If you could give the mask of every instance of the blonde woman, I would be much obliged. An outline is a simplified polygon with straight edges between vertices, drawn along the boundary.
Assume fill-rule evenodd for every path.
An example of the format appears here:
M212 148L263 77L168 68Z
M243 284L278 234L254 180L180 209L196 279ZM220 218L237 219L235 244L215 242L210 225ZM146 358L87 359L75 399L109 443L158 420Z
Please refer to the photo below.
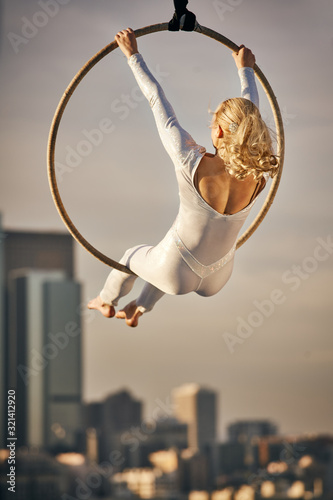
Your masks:
M139 297L115 314L115 308L120 298L129 293L137 276L125 274L117 270L112 270L99 296L89 302L88 308L99 310L104 316L125 319L129 326L136 327L140 316L153 308L156 302L165 294L183 294L194 292L202 296L211 296L219 292L229 279L232 273L237 237L259 193L264 189L267 178L276 174L278 167L269 132L259 113L258 107L259 103L253 68L256 59L250 50L241 45L239 52L233 54L240 77L242 97L223 101L214 113L211 128L211 137L216 154L207 153L204 147L199 146L179 124L172 107L166 98L160 85L151 74L138 50L136 38L131 28L118 32L115 38L151 107L162 142L173 162L179 187L180 203L178 215L172 227L161 242L154 246L143 244L127 250L120 262L125 265L146 282Z

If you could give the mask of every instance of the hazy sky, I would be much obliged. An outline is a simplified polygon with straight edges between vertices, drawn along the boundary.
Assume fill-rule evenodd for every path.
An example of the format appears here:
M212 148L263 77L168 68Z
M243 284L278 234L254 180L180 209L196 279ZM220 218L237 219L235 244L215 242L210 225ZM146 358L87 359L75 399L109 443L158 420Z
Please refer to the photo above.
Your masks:
M237 252L233 278L219 294L206 300L193 294L180 297L166 296L151 313L144 316L138 329L130 329L120 320L107 320L90 312L84 319L84 398L89 402L125 386L147 402L146 416L152 415L157 399L167 401L173 387L189 382L199 382L220 392L219 418L221 435L225 435L226 426L236 419L269 418L279 424L281 433L333 432L333 403L332 266L333 254L332 199L332 157L333 5L331 0L191 0L189 6L202 25L212 28L239 44L243 43L252 48L279 101L284 118L286 137L286 159L282 180L274 205L255 235ZM65 230L50 196L46 172L47 137L57 103L73 76L88 59L111 41L118 30L130 26L134 29L169 20L173 12L172 0L2 0L0 97L1 117L1 162L0 205L6 229ZM149 106L138 97L134 78L119 50L104 59L83 81L66 110L59 135L57 157L60 168L72 159L73 151L106 119L113 121L112 132L104 133L100 144L91 146L89 154L79 156L58 181L65 205L76 226L92 244L118 261L125 249L139 243L156 244L172 223L178 208L177 188L171 163L159 141ZM149 66L160 79L180 121L199 143L211 151L208 109L228 97L239 95L239 84L230 50L198 33L165 33L139 38L139 47ZM83 283L83 303L99 292L109 269L76 245L77 278ZM260 90L262 113L271 124L269 107L264 93ZM129 105L121 102L127 94L132 97ZM226 338L243 341L230 346ZM133 297L142 284L138 280Z

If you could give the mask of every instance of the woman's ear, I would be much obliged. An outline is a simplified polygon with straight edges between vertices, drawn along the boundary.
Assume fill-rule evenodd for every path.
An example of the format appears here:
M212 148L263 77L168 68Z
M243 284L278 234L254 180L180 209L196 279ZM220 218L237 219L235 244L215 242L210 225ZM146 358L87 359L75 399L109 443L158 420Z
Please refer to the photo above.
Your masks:
M216 137L219 138L223 138L224 134L222 129L219 125L216 131Z

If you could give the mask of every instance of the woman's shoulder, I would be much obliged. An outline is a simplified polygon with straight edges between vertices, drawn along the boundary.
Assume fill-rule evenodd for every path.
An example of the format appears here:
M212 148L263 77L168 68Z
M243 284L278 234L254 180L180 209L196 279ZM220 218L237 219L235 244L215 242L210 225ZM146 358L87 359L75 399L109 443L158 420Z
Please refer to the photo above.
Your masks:
M219 157L213 154L206 152L203 156L198 166L197 171L198 177L205 177L208 181L210 177L213 180L219 178L219 180L223 180L224 177L227 178L227 173L225 167L224 161Z
M229 174L223 161L214 160L214 155L206 154L202 159L199 165L194 178L194 185L201 196L209 205L221 214L232 214L237 213L247 207L258 195L264 188L267 181L263 178L256 182L252 175L242 181Z

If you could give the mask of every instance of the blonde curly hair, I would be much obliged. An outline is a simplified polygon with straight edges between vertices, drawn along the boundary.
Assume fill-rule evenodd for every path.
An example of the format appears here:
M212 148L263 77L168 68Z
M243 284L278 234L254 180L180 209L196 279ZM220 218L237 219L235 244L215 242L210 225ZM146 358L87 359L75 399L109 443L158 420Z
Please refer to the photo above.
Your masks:
M233 98L225 101L220 104L213 115L212 126L219 125L223 131L223 137L217 140L216 146L218 155L222 158L225 163L226 170L232 175L241 180L252 174L256 180L260 180L266 172L273 178L277 173L279 167L277 157L274 155L271 135L269 130L262 118L258 109L250 100L242 98Z

